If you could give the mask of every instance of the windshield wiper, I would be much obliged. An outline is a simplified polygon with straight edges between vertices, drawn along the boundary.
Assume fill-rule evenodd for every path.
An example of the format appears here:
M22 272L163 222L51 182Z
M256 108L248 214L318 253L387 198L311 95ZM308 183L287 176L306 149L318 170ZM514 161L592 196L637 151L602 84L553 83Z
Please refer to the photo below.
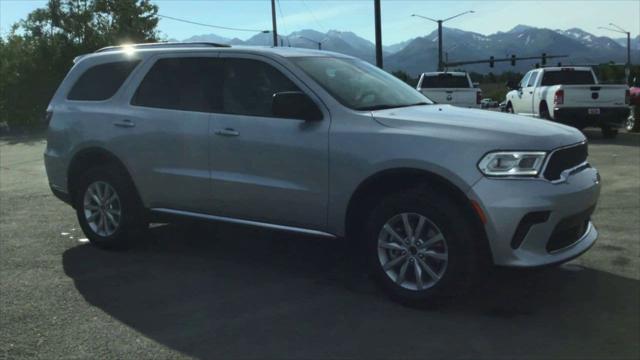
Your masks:
M379 110L395 108L406 107L422 105L430 105L430 103L424 102L416 102L418 103L404 104L382 104L356 108L358 110L364 111L369 110Z

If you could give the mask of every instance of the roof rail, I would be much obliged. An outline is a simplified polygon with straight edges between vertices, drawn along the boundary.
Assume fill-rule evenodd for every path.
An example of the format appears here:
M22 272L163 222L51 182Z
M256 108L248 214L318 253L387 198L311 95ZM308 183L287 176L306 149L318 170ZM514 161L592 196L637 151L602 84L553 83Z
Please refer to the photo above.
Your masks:
M135 49L157 48L188 47L232 47L227 44L222 44L210 42L159 42L155 43L151 43L129 44L114 46L110 46L101 48L93 52L96 53L121 50L125 47L131 47Z

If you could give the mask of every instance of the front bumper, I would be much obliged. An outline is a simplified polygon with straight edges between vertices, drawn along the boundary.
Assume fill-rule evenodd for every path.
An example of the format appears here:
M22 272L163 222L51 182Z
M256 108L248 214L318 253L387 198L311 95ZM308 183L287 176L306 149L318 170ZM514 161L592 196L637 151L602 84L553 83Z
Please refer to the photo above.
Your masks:
M600 193L600 179L596 169L589 167L568 177L564 182L554 184L543 179L505 179L483 178L471 188L467 194L469 198L478 202L486 216L485 229L495 264L505 266L530 267L548 265L568 261L588 250L596 241L598 233L589 216L596 204ZM532 213L546 214L527 226L523 235L521 225L526 216ZM573 224L582 223L579 227L566 228L568 221ZM575 236L567 241L563 241L562 236ZM514 237L522 238L514 242ZM561 247L556 246L560 241Z
M629 107L599 107L595 106L588 108L584 107L578 108L555 108L553 115L554 120L568 125L580 128L591 126L609 126L618 128L623 126L625 121L629 115ZM591 108L595 108L599 109L600 115L591 115L588 113Z

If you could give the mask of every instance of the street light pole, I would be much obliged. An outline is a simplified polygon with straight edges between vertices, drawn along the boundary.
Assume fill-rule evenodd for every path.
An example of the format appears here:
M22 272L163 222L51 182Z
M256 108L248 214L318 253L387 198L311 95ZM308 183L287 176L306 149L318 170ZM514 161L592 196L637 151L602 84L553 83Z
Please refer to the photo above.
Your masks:
M609 25L615 27L615 29L604 27L599 27L597 28L624 34L627 36L627 58L625 70L625 76L628 83L630 82L629 79L631 71L631 33L616 25L610 22Z
M442 71L444 67L443 66L443 55L442 51L443 51L442 29L442 25L443 21L441 20L437 20L438 26L438 71Z
M413 17L417 17L431 21L438 23L438 71L442 71L444 69L443 54L443 31L442 24L447 21L451 20L457 17L470 13L475 13L471 9L470 11L466 11L451 17L444 19L438 20L423 16L415 14L410 15Z
M383 55L382 51L381 28L381 19L380 0L374 0L374 7L375 29L375 46L376 60L376 64L379 68L383 68Z
M306 40L317 44L318 50L322 50L322 42L326 41L329 38L325 38L319 41L314 40L310 38L300 35L298 35L294 37Z

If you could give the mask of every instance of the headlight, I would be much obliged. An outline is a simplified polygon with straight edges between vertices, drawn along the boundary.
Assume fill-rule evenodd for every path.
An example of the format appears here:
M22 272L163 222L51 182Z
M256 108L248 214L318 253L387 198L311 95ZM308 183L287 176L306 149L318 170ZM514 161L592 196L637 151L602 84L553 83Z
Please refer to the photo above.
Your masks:
M506 152L495 152L489 153L483 157L478 166L482 173L489 176L536 176L539 174L547 152L504 151Z

